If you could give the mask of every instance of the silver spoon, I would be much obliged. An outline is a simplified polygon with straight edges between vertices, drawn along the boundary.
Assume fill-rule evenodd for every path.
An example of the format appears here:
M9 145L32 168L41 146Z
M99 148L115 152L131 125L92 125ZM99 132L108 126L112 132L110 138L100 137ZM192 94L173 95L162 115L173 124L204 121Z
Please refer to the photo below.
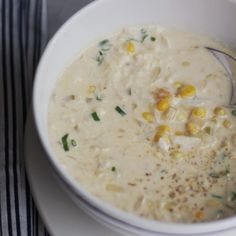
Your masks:
M216 58L223 66L226 71L231 83L231 98L229 103L229 107L234 108L236 107L236 58L220 50L214 48L208 47L206 47Z

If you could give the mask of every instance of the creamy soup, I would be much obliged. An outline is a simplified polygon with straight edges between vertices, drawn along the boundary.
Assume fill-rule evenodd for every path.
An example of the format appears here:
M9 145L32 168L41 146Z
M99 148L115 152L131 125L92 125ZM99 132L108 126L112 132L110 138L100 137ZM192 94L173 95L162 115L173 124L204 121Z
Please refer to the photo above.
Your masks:
M149 219L171 222L195 222L210 221L236 215L236 110L227 108L231 97L231 84L225 69L204 46L209 46L224 50L228 50L216 41L186 33L166 29L156 26L142 28L125 28L110 37L101 40L83 51L73 63L67 67L57 83L51 98L48 111L48 126L50 140L58 160L68 173L86 189L101 200L127 212Z

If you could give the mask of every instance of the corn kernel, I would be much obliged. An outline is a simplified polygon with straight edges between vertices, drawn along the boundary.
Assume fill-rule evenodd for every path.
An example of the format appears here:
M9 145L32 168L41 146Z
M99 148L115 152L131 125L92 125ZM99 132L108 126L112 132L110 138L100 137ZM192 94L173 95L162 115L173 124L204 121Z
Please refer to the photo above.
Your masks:
M170 132L170 127L167 125L162 125L158 127L158 131L162 134L166 134L166 133Z
M135 46L132 42L128 42L127 47L127 51L130 53L134 53L135 51Z
M178 89L177 96L179 96L183 98L192 97L196 94L196 88L192 85L184 85L182 86Z
M208 135L212 135L213 130L212 129L210 126L208 126L204 128L204 130Z
M206 117L206 110L204 108L196 107L197 108L193 108L192 113L193 115L202 119Z
M197 211L195 215L196 219L201 220L204 218L204 212L202 211L198 211L198 213Z
M94 93L96 90L96 86L92 85L91 84L88 88L88 92L90 93Z
M184 132L182 131L176 131L175 134L177 136L184 136Z
M157 110L161 111L162 112L167 111L169 109L170 105L170 103L168 99L163 99L159 101L156 105Z
M170 132L170 127L166 125L162 125L160 126L159 126L156 133L154 137L154 141L157 142L159 141L161 137L162 137L166 134Z
M176 88L179 88L184 84L178 81L177 80L174 84L175 89Z
M157 132L154 137L153 140L155 142L159 142L159 141L162 136L159 132Z
M183 61L182 64L182 66L186 67L190 66L190 62L188 61Z
M170 154L171 158L175 160L180 159L183 157L183 153L179 151L172 151Z
M154 117L150 112L143 112L142 115L143 118L147 121L151 123L152 121L153 123Z
M216 107L214 110L215 115L222 116L223 116L227 114L226 110L221 107Z
M152 76L155 78L159 76L161 72L161 68L159 66L155 68L154 69L152 73Z
M192 122L188 122L186 125L186 128L187 134L191 136L192 135L193 135L197 134L199 130L197 126Z
M231 123L229 120L224 120L223 122L223 126L226 128L230 128L232 124Z

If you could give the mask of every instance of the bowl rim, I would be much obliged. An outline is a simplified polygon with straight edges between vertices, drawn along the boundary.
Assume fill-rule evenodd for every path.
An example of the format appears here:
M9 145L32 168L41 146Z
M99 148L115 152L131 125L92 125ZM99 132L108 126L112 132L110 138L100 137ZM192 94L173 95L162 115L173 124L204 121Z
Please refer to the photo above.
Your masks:
M49 145L44 138L46 134L43 131L40 126L40 111L37 110L38 98L38 88L41 81L41 75L45 64L49 55L54 52L53 48L57 43L58 39L62 37L66 30L77 21L77 18L91 10L95 10L98 5L103 3L112 2L112 0L95 0L86 5L69 18L59 29L49 41L39 62L35 75L33 87L32 106L34 122L39 139L45 151L50 164L59 178L65 185L71 193L82 201L91 208L105 216L111 218L115 221L130 227L150 233L178 234L193 234L218 232L231 229L236 227L236 216L215 221L196 223L179 223L171 222L171 223L159 221L145 219L123 211L97 198L87 191L64 170L55 157L55 153L51 150Z

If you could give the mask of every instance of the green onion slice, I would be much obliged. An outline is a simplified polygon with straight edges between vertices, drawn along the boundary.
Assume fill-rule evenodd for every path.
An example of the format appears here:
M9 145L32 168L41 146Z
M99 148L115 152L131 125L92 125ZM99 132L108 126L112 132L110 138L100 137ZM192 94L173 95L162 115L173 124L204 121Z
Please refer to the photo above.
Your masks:
M236 116L236 110L232 110L232 112L231 112L233 116Z
M156 38L152 36L151 38L150 36L151 41L154 41L152 42L156 41Z
M115 109L118 113L122 116L126 115L126 112L122 110L118 105Z
M93 117L94 121L100 121L100 119L97 114L98 113L94 112L90 115Z
M68 138L69 134L65 134L61 139L64 151L69 151Z
M223 197L219 195L212 194L211 196L214 198L219 199L223 199Z
M71 139L71 144L74 148L75 147L77 146L77 142L73 139Z

